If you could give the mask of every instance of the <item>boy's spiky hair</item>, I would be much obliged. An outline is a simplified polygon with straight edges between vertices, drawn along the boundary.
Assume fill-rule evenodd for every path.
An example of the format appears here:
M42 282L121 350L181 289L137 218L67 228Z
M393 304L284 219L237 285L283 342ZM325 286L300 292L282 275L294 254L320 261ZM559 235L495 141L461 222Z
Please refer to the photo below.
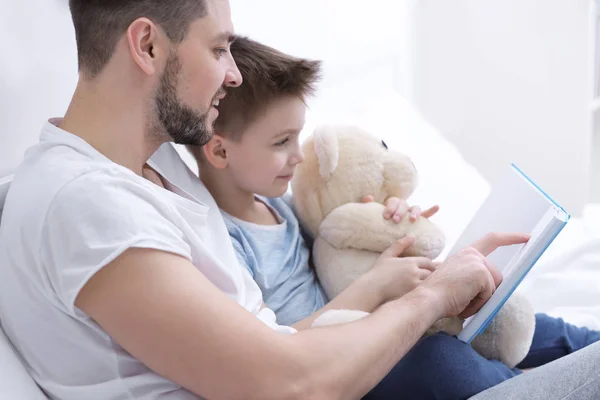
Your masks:
M231 45L231 52L244 80L240 87L227 89L227 95L219 104L219 116L215 123L215 132L237 140L242 134L246 126L258 117L268 106L272 102L282 97L289 96L296 96L304 100L315 93L315 85L320 78L322 62L294 57L246 37L237 37Z

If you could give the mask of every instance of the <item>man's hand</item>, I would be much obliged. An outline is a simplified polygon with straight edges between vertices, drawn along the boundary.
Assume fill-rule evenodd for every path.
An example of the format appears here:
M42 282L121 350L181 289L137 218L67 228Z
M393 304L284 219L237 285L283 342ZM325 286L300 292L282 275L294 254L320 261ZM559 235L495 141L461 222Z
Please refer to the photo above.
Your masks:
M433 261L425 257L409 257L399 258L405 250L413 244L414 238L410 237L406 237L397 241L379 256L373 268L369 271L370 277L380 292L382 303L399 298L411 291L419 285L430 276L436 267Z
M436 214L439 210L439 206L436 205L424 211L418 206L409 206L406 201L397 197L390 197L383 203L386 206L383 217L387 220L391 220L396 223L400 223L404 218L406 214L410 213L410 221L415 222L420 217L429 218ZM361 199L361 203L368 203L374 201L373 196L366 196Z
M486 257L499 247L503 246L526 243L529 239L529 235L517 233L490 233L467 248L462 250L438 266L436 271L419 287L425 290L431 290L434 296L438 296L441 317L461 316L465 318L474 314L487 302L502 280L502 275L489 261Z

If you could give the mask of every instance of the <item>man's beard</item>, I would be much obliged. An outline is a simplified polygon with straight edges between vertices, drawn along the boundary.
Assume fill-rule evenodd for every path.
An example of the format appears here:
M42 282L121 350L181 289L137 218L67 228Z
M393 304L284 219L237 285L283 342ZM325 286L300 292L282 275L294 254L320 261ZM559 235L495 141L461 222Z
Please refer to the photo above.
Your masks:
M181 102L178 98L176 89L178 76L181 68L181 65L177 54L171 53L160 81L155 100L155 110L158 120L158 125L152 130L160 136L164 136L165 132L176 144L189 145L197 145L201 146L209 142L213 135L213 127L207 124L208 111L203 114L192 109Z

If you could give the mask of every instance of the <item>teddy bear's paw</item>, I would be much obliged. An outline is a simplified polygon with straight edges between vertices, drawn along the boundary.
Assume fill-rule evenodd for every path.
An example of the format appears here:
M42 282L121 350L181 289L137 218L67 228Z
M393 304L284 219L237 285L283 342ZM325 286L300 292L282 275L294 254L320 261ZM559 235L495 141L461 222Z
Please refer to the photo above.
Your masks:
M525 297L515 292L508 300L488 326L484 332L476 337L472 343L472 347L480 354L486 358L499 360L511 368L515 367L518 364L526 357L530 349L535 329L535 313L531 304Z
M312 326L314 328L336 325L352 322L366 317L369 313L363 311L355 310L347 310L341 309L339 310L331 310L327 311L314 320Z
M445 237L441 231L434 226L428 231L422 232L417 228L414 232L410 232L409 235L413 236L415 239L414 243L408 248L404 255L409 256L426 257L434 260L443 250L445 246Z

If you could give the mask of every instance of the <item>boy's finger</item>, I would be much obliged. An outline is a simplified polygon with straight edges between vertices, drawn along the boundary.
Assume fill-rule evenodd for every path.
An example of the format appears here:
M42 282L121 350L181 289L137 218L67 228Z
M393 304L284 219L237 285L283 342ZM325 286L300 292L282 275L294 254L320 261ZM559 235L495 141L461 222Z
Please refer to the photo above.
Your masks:
M436 205L432 207L422 212L421 211L421 216L425 218L429 218L436 214L439 210L440 209L439 205Z
M398 223L404 218L405 214L405 210L401 207L399 207L395 212L394 216L393 217L393 221L396 223Z
M393 218L395 221L396 219L395 217L401 209L399 201L397 198L391 198L387 200L386 199L385 206L386 206L384 214L384 218L389 220Z
M430 272L434 272L436 268L435 264L431 259L424 257L418 257L417 260L418 258L417 264L420 269L428 270Z
M371 195L367 195L369 196L365 196L359 201L362 203L369 203L374 201L374 197Z
M401 239L400 239L394 243L387 249L382 253L381 257L397 257L404 253L404 251L414 243L414 237L407 236Z
M421 208L418 206L412 206L410 209L410 218L412 222L415 222L419 216L423 215L422 214Z

